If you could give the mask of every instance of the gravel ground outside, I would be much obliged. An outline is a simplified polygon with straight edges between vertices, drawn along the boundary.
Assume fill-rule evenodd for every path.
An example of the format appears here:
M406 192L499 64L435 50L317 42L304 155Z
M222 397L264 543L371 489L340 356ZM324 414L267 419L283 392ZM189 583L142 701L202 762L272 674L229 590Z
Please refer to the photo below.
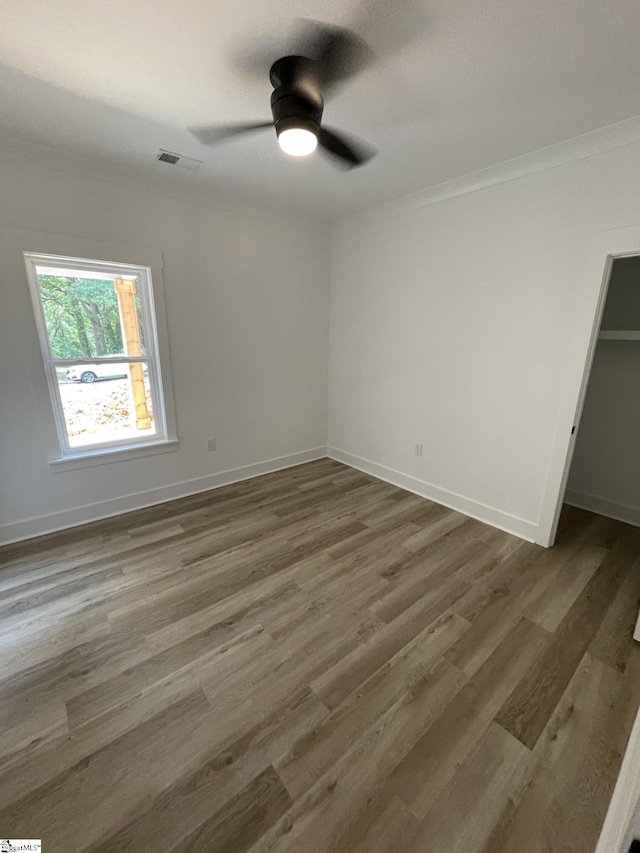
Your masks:
M61 380L59 386L71 446L78 447L90 444L136 437L152 435L155 430L153 424L150 430L136 430L133 402L128 378L97 381L91 384L86 384ZM152 409L148 383L145 383L147 394L147 403L150 414Z

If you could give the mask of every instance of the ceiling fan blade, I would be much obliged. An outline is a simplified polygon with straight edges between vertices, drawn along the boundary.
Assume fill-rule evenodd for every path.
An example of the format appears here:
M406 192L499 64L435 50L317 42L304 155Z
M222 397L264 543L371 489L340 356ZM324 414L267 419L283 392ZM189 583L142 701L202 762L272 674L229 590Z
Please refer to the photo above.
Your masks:
M285 55L299 55L308 57L316 62L317 80L324 95L340 83L364 69L373 60L373 53L362 37L348 29L306 19L296 21L293 31L285 38L256 38L245 42L232 58L233 66L242 73L253 77L264 76L274 61Z
M374 60L373 51L361 37L349 29L309 20L301 21L297 52L312 59L316 64L316 71L323 94L327 94L338 84L358 74Z
M364 41L371 46L377 57L381 59L388 57L424 38L429 31L432 16L427 4L422 0L356 0L355 8L351 14L348 24L351 29L355 30Z
M330 155L337 159L340 165L346 169L350 169L362 165L375 156L376 151L371 147L360 141L356 141L352 138L347 139L344 134L338 133L322 126L318 138L319 146Z
M268 77L269 69L276 60L285 55L296 53L295 47L291 44L291 39L255 37L243 41L229 56L232 67L243 75L262 81Z
M189 129L193 136L205 145L214 145L234 137L268 128L273 127L273 121L259 123L243 122L230 124L216 125L210 125L191 127Z

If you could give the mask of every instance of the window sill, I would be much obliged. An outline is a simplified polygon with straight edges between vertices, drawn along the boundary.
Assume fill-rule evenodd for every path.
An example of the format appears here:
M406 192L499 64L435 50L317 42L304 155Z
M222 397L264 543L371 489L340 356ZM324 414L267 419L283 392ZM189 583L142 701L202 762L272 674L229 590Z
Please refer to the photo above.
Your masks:
M100 465L126 461L147 456L177 451L179 447L179 439L170 439L140 446L105 448L98 450L81 452L50 461L49 466L51 472L55 473Z

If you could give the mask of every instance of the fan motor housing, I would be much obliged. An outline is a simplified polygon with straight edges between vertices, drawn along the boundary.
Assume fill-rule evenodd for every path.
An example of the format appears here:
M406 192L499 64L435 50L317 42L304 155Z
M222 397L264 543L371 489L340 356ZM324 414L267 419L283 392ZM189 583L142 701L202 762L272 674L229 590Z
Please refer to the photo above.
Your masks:
M287 56L277 61L271 68L270 77L274 90L271 96L271 107L275 128L278 135L284 130L292 128L301 128L308 129L316 135L319 133L324 104L320 91L313 61L303 56Z

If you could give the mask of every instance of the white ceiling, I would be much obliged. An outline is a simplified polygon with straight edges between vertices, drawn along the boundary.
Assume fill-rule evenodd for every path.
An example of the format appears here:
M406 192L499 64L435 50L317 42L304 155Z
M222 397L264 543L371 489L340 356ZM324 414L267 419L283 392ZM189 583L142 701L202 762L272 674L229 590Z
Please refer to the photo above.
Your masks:
M0 38L0 130L5 139L26 148L34 142L59 155L113 174L142 174L158 182L327 215L346 213L427 187L635 115L640 113L640 8L638 0L365 0L350 5L338 0L4 0ZM261 38L273 41L273 60L286 48L286 38L298 17L344 24L359 20L368 39L380 55L378 64L341 91L325 108L325 122L364 137L380 149L378 157L361 169L342 174L320 155L296 162L280 153L271 131L215 148L203 148L184 128L193 124L270 118L267 58L263 80L237 72L232 59ZM205 161L197 173L179 170L154 161L160 147Z

